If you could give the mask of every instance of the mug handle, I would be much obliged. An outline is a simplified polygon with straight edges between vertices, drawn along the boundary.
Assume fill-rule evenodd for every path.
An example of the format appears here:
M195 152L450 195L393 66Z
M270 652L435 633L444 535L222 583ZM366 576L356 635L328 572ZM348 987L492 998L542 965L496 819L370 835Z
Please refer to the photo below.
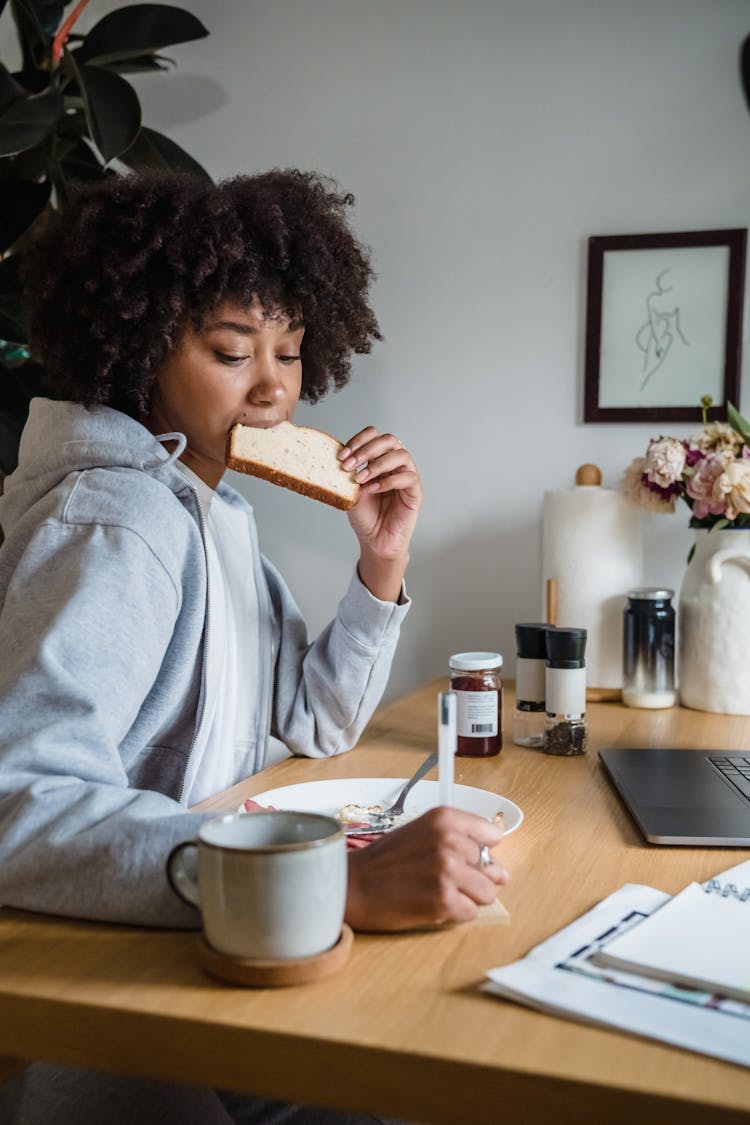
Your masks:
M189 840L176 845L169 854L166 865L167 878L172 889L181 899L189 905L200 908L199 890L197 880L185 870L183 853L186 848L197 848L197 841Z

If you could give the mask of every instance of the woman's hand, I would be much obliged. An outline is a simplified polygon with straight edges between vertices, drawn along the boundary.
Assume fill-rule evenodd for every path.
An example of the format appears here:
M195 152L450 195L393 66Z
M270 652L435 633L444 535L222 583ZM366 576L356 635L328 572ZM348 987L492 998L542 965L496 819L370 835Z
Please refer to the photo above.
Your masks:
M491 849L499 843L503 832L498 826L470 813L442 806L389 833L367 847L349 853L349 883L346 920L357 931L396 931L449 922L469 921L476 916L479 906L492 903L496 899L497 886L508 882L509 875L496 860L484 866L480 863L480 852L485 845Z
M421 481L411 455L392 434L381 434L371 425L353 436L340 453L340 459L346 471L355 471L355 478L361 486L357 504L348 514L351 525L360 543L361 553L359 571L361 580L377 598L394 601L398 599L409 555L409 546L423 498Z

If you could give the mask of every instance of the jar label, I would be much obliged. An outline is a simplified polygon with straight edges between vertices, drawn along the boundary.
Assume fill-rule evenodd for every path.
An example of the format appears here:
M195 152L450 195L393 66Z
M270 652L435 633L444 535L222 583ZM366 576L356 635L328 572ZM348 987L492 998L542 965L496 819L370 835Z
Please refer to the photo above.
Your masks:
M579 716L585 713L586 705L586 668L567 669L547 668L546 674L546 709L548 713L569 716Z
M498 735L498 707L499 693L495 691L475 691L454 691L457 699L457 733L459 737L487 738Z
M519 709L526 709L525 704L539 703L543 705L545 698L545 678L546 664L545 660L518 657L516 665L516 693Z

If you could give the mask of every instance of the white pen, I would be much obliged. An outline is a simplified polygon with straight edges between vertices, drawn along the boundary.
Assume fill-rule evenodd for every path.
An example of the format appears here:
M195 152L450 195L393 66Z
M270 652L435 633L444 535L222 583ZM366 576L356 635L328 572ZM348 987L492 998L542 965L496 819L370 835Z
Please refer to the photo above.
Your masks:
M453 794L455 759L457 740L456 709L456 694L450 691L438 693L437 715L438 725L438 772L440 804L450 806L453 802Z

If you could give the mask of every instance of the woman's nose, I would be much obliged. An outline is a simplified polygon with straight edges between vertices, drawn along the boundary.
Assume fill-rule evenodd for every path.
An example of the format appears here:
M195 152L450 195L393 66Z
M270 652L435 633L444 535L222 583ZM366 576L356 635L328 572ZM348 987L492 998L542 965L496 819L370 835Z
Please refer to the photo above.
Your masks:
M285 394L284 382L271 363L262 363L257 365L255 373L255 378L249 392L249 397L252 402L259 405L276 403Z

